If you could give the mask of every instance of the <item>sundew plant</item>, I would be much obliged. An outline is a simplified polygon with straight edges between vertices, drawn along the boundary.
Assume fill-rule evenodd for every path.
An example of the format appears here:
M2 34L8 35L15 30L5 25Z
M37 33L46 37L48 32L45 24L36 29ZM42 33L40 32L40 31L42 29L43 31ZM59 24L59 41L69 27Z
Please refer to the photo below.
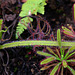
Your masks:
M48 52L43 52L43 51L37 51L37 54L47 57L40 62L40 65L43 65L43 67L40 70L46 70L47 69L50 68L50 74L49 75L55 75L56 74L56 75L65 75L63 74L64 68L66 68L71 71L70 71L73 75L75 75L75 70L73 68L68 65L69 62L75 62L75 59L73 57L72 58L70 58L72 55L75 54L74 48L75 49L75 46L72 46L72 47L68 48L67 47L65 49L62 45L61 43L60 29L57 30L57 41L59 46L58 50L57 48L55 50L54 49L52 49L50 47L46 47L47 50L48 50ZM66 49L68 49L67 53L65 54ZM53 67L53 69L51 69L51 67ZM60 70L61 72L59 72ZM70 59L69 59L70 58ZM58 69L59 69L59 70Z

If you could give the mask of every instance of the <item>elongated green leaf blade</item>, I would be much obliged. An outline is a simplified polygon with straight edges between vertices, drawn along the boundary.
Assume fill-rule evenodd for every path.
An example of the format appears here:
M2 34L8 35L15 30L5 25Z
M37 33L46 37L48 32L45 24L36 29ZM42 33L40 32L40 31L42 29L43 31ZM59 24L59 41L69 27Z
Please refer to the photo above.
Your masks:
M65 31L72 32L71 30L63 26L62 25L62 29Z
M75 54L75 52L72 52L72 53L68 55L65 59L67 59L74 54Z
M61 75L63 75L63 67L62 65L61 71Z
M10 43L6 43L2 45L0 45L0 49L8 48L12 47L23 46L32 46L36 45L47 46L58 46L58 42L57 41L53 41L45 40L47 41L43 40L26 40L22 41L15 41ZM71 41L67 42L62 42L62 46L75 46L75 42L69 42Z
M58 69L60 64L60 63L56 65L51 72L50 75L54 75Z
M53 51L50 47L46 47L49 52L53 54L57 57L58 57Z
M75 59L69 59L71 60L67 60L67 62L75 62Z
M59 47L61 47L61 38L60 29L58 29L57 32L57 39Z
M37 54L45 56L53 56L50 54L45 52L39 51L37 51Z
M75 2L73 5L73 18L75 24Z
M72 48L71 46L65 56L65 59L69 54L69 53L75 50L75 46L72 46Z
M52 57L45 59L43 61L42 60L40 64L42 64L40 65L46 64L54 60L56 60L56 58L55 57Z
M0 40L2 37L2 32L1 31L2 27L3 19L0 19Z
M75 37L74 33L69 29L63 26L62 25L63 33L72 38Z
M69 66L67 66L67 67L73 75L75 75L75 70Z
M51 48L50 47L46 47L48 51L55 55L55 54Z
M75 46L73 46L69 49L69 53L75 50Z
M1 31L3 20L3 19L0 19L0 29Z
M51 66L55 66L57 64L50 64L52 65L45 66L40 69L41 70L45 70L51 67Z
M39 70L45 70L49 68L51 66L44 66L44 67Z

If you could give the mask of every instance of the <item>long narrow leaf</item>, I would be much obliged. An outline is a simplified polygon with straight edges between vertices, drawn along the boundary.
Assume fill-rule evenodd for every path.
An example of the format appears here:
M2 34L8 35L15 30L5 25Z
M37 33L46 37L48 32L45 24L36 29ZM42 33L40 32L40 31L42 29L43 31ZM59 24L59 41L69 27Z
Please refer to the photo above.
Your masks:
M3 19L0 19L0 40L2 37L2 31L1 33L2 27Z
M55 54L51 48L50 47L46 47L48 51L55 55Z
M50 75L54 75L58 69L60 64L62 63L60 63L56 65L51 72Z
M63 67L62 65L61 74L62 75L63 75Z
M40 64L42 64L40 65L46 64L54 60L56 60L56 58L54 57L50 57L46 59L44 59L43 62L42 60Z
M47 41L43 40L25 40L23 41L16 41L9 43L5 43L7 44L0 45L0 49L8 48L12 47L23 46L32 46L36 45L47 46L59 46L57 41L51 41L47 40L49 41L45 40ZM67 42L61 42L62 44L62 46L75 46L75 42L69 42L71 41Z
M75 46L73 46L69 49L69 53L75 50Z
M46 47L49 52L53 54L57 57L58 57L53 51L50 47Z
M71 30L63 26L62 25L62 29L65 31L72 32ZM66 34L66 33L65 32L65 34Z
M71 59L69 60L65 60L68 62L75 62L75 59Z
M52 65L45 66L40 69L41 70L45 70L53 66L58 65L56 64L50 64Z
M73 5L73 19L75 25L75 2Z
M63 26L62 25L63 33L72 38L74 38L75 36L73 32L69 29Z
M62 47L61 42L61 38L60 29L58 29L57 32L57 41L60 48L61 56L61 60L63 57L63 53L65 52L62 52L62 50L61 45Z
M70 48L66 54L64 58L66 58L69 54L71 52L75 50L75 46L74 46L70 47Z
M75 54L75 52L74 52L70 54L64 59L67 59L74 54Z
M59 47L61 47L61 38L60 29L58 29L57 32L57 39Z
M53 56L50 54L45 52L39 51L37 51L37 54L45 56Z
M67 66L67 67L73 75L75 75L75 70L69 66Z
M59 57L61 58L59 50L56 48L56 51Z

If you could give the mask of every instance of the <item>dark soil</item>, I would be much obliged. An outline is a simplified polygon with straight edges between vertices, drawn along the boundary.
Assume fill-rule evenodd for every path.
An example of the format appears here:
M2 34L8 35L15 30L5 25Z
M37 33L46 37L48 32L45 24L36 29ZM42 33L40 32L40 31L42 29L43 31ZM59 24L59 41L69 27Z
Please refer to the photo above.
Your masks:
M0 50L0 75L48 75L48 71L50 70L44 71L40 71L41 66L39 65L41 64L39 64L42 59L45 58L45 57L37 55L35 51L34 52L33 47L14 47L16 48L11 48ZM73 25L72 26L74 29L75 27L73 20L72 10L73 2L70 0L48 0L47 3L48 3L45 7L45 15L38 14L42 17L50 24L51 28L51 33L53 32L55 38L56 40L56 32L59 27L61 30L61 26L67 26L67 24ZM5 33L3 33L3 35L2 39L3 39L5 40L0 40L0 44L8 43L14 41L16 41L15 36L15 35L17 24L19 21L19 14L21 10L21 7L23 3L19 0L0 0L0 19L1 17L4 21L3 26L5 26L9 27L9 30ZM19 40L25 40L30 36L30 32L27 30L25 30L23 34L20 36L23 36L23 38ZM71 75L69 71L67 70L64 75L69 75L67 74ZM62 39L66 40L66 37L64 36L62 36ZM37 50L40 48L36 48ZM41 49L43 49L42 47Z

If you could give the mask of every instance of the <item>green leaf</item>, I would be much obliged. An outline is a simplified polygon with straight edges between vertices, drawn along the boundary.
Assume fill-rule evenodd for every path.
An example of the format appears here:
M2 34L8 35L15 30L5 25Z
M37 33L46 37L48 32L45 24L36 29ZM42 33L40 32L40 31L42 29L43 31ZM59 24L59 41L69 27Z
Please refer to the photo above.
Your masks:
M67 35L68 35L68 36L73 38L74 37L75 37L74 33L69 29L63 26L62 25L63 33Z
M44 14L44 7L46 4L45 0L28 0L22 5L22 9L20 10L22 10L20 14L18 15L22 17L25 16L29 15L29 11L31 11L31 14L33 14L37 15L37 12L43 14Z
M56 71L58 70L59 66L61 63L60 63L56 65L51 72L50 75L55 75Z
M29 17L26 17L22 19L21 20L18 24L17 28L16 29L16 39L18 39L18 34L20 36L24 31L26 28L27 30L28 24L29 23L33 21L33 19Z
M73 18L75 24L75 4L73 4Z
M63 26L62 25L62 29L66 32L66 31L69 32L73 32L71 30ZM67 34L69 33L64 33Z
M69 66L67 66L67 67L73 75L75 75L75 70Z
M12 47L25 46L32 46L36 45L45 46L58 46L58 45L57 41L53 41L45 40L26 40L22 41L15 41L10 43L6 43L2 45L0 45L0 49L8 48ZM72 46L73 45L74 47L75 43L75 42L62 42L62 46ZM68 43L69 43L69 44L68 45Z
M74 46L70 47L70 49L68 51L69 53L75 50L75 46Z
M39 51L37 51L37 54L45 56L53 56L50 54L45 52Z
M49 68L51 66L49 65L50 66L45 66L39 70L45 70Z
M57 57L58 57L53 51L50 47L46 47L48 51L55 55Z
M75 62L75 59L71 59L69 60L65 60L68 62Z
M55 54L51 48L50 47L46 47L49 52L53 54Z
M54 60L56 60L56 58L54 57L51 57L47 58L42 61L41 61L40 65L41 63L41 65L46 64Z
M62 65L61 71L61 75L63 75L63 67Z
M41 13L41 14L44 14L44 7L46 5L46 1L45 0L28 0L22 5L21 11L19 15L20 17L24 17L24 16L32 15L32 14L37 15L37 13ZM28 26L28 23L30 23L30 21L33 22L33 19L32 18L30 18L30 21L28 19L27 17L23 18L23 19L21 19L21 21L18 23L18 26L16 31L16 39L18 39L18 34L19 36L23 33L24 29L27 29ZM32 19L32 20L31 19Z
M70 54L64 59L67 59L74 54L75 54L75 52L74 52Z
M61 38L60 29L58 29L57 32L57 39L59 47L61 47Z
M75 50L75 46L71 46L73 47L70 47L64 58L65 58L70 54L69 53ZM71 53L70 55L73 55L75 53Z
M62 64L65 69L67 67L67 63L66 60L64 60L63 59Z
M0 31L1 29L2 26L1 26L3 22L3 19L0 19Z
M2 29L1 31L2 27L3 19L0 19L0 40L2 37Z
M42 67L40 70L45 70L53 66L58 65L55 63L47 66Z

